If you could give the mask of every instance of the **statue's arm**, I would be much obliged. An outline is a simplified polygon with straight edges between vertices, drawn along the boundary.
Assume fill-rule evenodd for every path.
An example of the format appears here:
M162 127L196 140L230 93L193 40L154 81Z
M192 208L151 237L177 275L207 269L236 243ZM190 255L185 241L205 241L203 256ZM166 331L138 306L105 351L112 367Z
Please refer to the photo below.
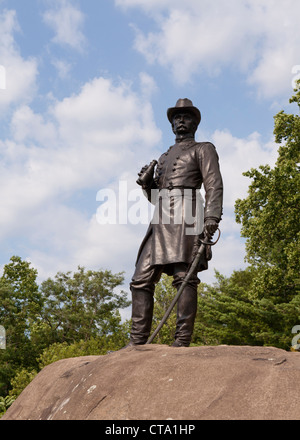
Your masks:
M156 179L154 177L154 168L157 163L158 162L154 161L149 165L146 165L143 167L138 175L139 177L143 176L142 180L138 180L137 183L142 186L143 193L150 203L155 204L156 200L156 195L158 191L158 187L156 183ZM145 177L145 173L146 171L146 175Z
M204 219L206 231L212 235L217 228L222 216L223 206L223 182L220 170L219 159L215 146L210 143L205 143L201 149L199 159L205 193L205 202Z
M148 186L147 187L143 187L143 193L148 200L148 201L154 205L155 205L158 191L158 187L154 179L153 179L152 183Z

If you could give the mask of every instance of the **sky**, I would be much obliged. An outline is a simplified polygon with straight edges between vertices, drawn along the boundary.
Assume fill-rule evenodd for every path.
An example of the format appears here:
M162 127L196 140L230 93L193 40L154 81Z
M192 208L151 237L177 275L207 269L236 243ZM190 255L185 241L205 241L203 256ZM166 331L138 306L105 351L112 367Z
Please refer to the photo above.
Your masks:
M211 141L218 151L224 184L224 213L220 228L222 233L220 242L213 248L213 259L208 270L200 275L202 282L213 283L215 269L227 276L236 270L245 268L245 241L240 235L240 226L235 222L234 207L236 199L246 197L250 181L242 172L267 164L274 167L278 148L273 137L274 115L281 110L292 111L289 99L293 93L293 84L300 76L300 35L299 28L300 2L296 0L214 0L72 0L0 0L0 241L0 269L15 255L30 262L37 269L40 282L60 272L75 271L79 265L94 270L110 270L114 273L124 271L125 281L123 288L129 293L129 286L139 246L146 232L152 211L136 182L141 167L162 154L174 143L174 135L165 113L180 98L189 98L202 112L202 121L196 135L197 141ZM103 217L109 199L116 215L105 224Z

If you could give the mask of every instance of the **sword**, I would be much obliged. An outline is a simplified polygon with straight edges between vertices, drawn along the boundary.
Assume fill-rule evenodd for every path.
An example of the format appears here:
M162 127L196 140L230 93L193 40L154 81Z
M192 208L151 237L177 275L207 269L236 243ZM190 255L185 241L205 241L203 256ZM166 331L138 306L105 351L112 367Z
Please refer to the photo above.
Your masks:
M170 305L164 316L162 320L154 332L149 338L146 344L151 344L154 339L157 335L167 320L174 307L177 303L183 291L191 277L195 272L199 262L202 255L205 251L207 245L214 246L220 240L221 232L218 227L219 235L215 242L207 241L203 241L200 239L201 243L199 247L196 255L188 271L186 276L177 293Z

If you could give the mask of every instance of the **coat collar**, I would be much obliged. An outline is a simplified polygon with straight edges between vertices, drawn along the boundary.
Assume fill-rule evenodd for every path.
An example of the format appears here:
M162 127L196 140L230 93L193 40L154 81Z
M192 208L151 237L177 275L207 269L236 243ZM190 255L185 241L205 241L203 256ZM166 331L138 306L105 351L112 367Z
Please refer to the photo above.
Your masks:
M186 150L190 148L196 144L197 142L193 139L184 139L186 140L177 141L175 145L176 145L180 146L182 150Z

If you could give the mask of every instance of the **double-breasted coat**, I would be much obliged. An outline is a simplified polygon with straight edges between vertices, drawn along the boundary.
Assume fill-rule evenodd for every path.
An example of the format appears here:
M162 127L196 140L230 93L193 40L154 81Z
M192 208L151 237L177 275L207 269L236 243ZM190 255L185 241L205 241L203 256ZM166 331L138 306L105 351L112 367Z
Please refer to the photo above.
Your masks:
M178 263L184 263L191 264L196 242L202 232L204 219L213 218L219 222L222 216L223 194L223 185L218 156L215 146L209 142L197 142L193 140L184 140L178 142L159 158L154 178L151 186L145 189L145 194L155 206L154 215L138 254L138 260L146 241L151 240L151 265L162 265L167 267L171 264ZM207 253L201 260L197 271L205 270L208 266L207 262L211 257L210 248ZM205 192L204 207L200 191L203 185Z

